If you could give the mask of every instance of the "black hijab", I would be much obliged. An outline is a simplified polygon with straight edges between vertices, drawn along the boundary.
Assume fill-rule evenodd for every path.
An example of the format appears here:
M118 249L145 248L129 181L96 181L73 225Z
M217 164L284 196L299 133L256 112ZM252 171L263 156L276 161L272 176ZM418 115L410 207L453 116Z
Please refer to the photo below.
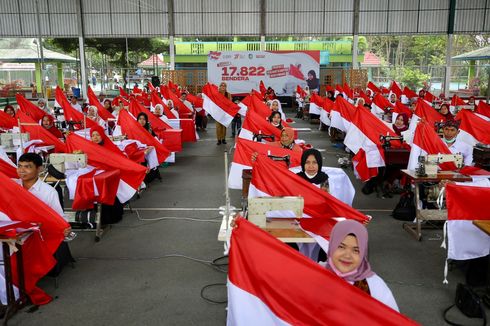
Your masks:
M321 153L317 150L312 148L307 150L302 153L301 161L301 165L302 171L296 174L299 176L309 182L315 184L320 185L328 180L328 175L321 171L322 167L322 158ZM316 175L312 178L310 178L306 175L305 170L306 161L310 154L314 156L317 162L318 166L318 171Z

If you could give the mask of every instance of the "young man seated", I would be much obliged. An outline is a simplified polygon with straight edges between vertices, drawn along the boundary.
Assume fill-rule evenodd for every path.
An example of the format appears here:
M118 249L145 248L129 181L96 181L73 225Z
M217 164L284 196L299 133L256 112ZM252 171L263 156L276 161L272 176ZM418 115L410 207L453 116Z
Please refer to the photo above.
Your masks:
M471 166L473 163L473 150L471 146L461 140L457 140L457 136L459 132L459 122L455 120L449 120L444 123L443 132L443 141L449 149L453 154L461 154L463 157L463 161L465 166Z

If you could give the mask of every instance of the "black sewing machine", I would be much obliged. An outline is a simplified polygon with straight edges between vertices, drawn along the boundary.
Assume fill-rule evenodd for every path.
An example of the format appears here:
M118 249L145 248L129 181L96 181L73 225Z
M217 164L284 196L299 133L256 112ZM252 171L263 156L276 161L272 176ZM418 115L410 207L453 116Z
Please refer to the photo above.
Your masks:
M68 129L69 131L74 132L75 130L75 125L79 125L79 126L83 127L83 121L75 121L69 120L71 121L65 121L66 125L67 123Z
M382 143L382 147L386 149L391 147L391 141L393 141L397 140L401 142L403 142L403 136L398 136L384 135L380 135L380 138L379 138Z
M254 134L253 139L253 141L261 142L264 139L270 139L268 140L273 141L275 140L275 136L273 135L269 135L258 133L260 134Z
M290 164L290 155L281 156L277 156L269 154L268 153L268 157L273 160L276 161L281 161L285 162L288 168L289 168Z

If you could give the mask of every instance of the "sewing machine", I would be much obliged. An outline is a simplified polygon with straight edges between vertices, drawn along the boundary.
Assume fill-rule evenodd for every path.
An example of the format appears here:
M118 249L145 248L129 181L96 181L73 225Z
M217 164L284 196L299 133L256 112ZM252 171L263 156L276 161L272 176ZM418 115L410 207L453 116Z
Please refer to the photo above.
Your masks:
M260 197L250 198L248 205L248 220L261 228L265 228L267 224L267 220L266 213L272 211L292 211L296 218L301 218L303 213L304 203L303 197L287 196L285 197Z
M87 158L86 154L76 154L56 153L52 153L49 157L50 164L57 170L63 174L66 170L71 170L76 169L83 168L87 166Z
M253 141L262 142L263 139L270 139L268 140L273 141L275 140L275 136L273 135L269 135L258 133L260 134L254 134L253 139Z
M438 164L449 162L453 162L459 170L463 165L463 156L460 154L431 154L426 156L419 156L418 161L418 166L416 169L416 176L433 176L437 175L438 169Z
M3 133L0 135L1 139L1 145L7 148L17 147L26 142L30 140L30 136L29 133Z
M483 143L478 143L474 146L473 151L473 160L475 164L475 166L488 170L490 169L490 145L482 144Z
M271 155L269 150L268 153L268 157L271 159L275 161L284 161L288 167L289 169L290 163L290 155L280 156Z
M475 106L473 105L457 105L456 104L455 109L454 115L461 111L462 110L466 109L467 110L473 111L475 110Z
M391 146L391 141L393 141L397 140L401 142L403 142L403 136L398 136L384 135L380 135L380 138L379 138L382 143L383 148L390 148Z

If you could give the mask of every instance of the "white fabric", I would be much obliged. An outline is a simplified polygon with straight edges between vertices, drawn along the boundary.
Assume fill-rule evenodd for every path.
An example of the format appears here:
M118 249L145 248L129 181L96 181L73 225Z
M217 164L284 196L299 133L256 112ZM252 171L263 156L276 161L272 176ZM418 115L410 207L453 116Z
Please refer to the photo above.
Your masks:
M347 130L351 124L351 122L350 122L341 116L340 112L333 110L332 110L330 114L331 126L340 130L346 132Z
M180 120L178 119L168 119L168 122L173 129L180 129Z
M245 169L251 169L251 166L249 166L233 162L232 163L230 169L228 180L228 188L233 189L242 189L243 186L242 181L242 171Z
M78 112L83 113L82 108L79 103L74 104L70 103L71 107L78 111Z
M381 167L385 166L385 163L378 148L376 144L369 139L356 125L352 124L347 130L346 135L344 141L345 146L356 155L361 148L365 151L366 157L367 167L372 168L377 167Z
M5 270L4 268L0 268L0 300L3 305L7 305L7 298L5 276ZM10 217L0 211L0 221L11 221ZM19 297L19 291L17 286L13 285L14 292L14 296L17 300ZM0 250L0 260L3 261L3 250Z
M244 104L241 102L239 102L238 105L240 108L241 109L237 112L241 115L245 117L248 110L248 107Z
M59 199L58 192L51 186L44 182L40 178L32 185L28 191L44 203L51 208L62 217L66 219L62 208ZM14 179L16 183L22 186L22 180L18 179Z
M312 102L310 102L309 109L309 113L311 114L315 114L320 115L322 110L322 108L321 108L316 104Z
M407 169L410 170L414 171L418 166L418 157L421 156L427 156L427 152L414 143L411 146L410 154Z
M328 126L330 126L331 125L331 121L329 117L329 113L327 111L322 109L320 115L320 121L324 124Z
M226 127L228 127L231 123L234 117L229 114L223 109L216 104L207 96L203 92L202 97L203 95L203 107L206 111L208 113L214 118L214 120L220 123Z
M386 305L399 312L399 309L395 299L391 291L384 281L376 274L372 276L367 278L366 278L370 291L371 296Z
M0 146L0 159L6 162L16 168L18 168L17 167L11 160L6 153L3 146Z
M238 326L242 325L246 326L255 325L259 326L260 325L290 325L277 317L268 307L268 306L257 297L247 292L236 286L228 280L227 286L228 290L227 324L229 326ZM249 312L255 312L252 314Z

